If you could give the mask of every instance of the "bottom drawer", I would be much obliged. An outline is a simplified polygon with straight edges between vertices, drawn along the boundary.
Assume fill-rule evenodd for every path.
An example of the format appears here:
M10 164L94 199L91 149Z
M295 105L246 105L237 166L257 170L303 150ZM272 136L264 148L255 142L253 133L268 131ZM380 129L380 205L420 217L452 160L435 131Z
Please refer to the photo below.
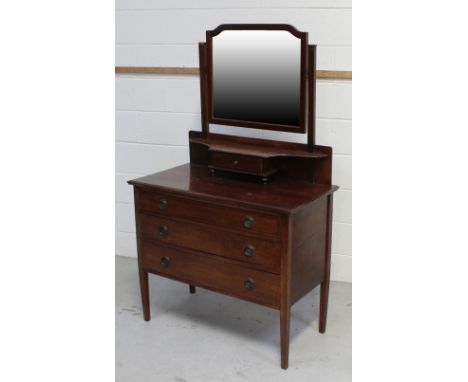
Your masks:
M211 255L155 244L144 240L141 246L141 259L145 270L219 292L275 308L279 308L279 296L280 276L248 268L234 261Z

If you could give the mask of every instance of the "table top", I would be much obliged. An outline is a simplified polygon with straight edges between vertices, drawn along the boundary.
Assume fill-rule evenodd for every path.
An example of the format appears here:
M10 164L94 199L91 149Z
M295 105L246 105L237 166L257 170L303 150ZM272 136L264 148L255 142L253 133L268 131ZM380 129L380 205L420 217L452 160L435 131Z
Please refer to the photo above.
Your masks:
M210 175L207 166L188 163L171 169L132 180L127 183L137 186L162 189L187 196L193 196L212 199L218 201L236 204L241 204L282 213L290 213L336 191L339 187L331 185L314 184L307 182L279 176L267 184L236 179L237 178Z

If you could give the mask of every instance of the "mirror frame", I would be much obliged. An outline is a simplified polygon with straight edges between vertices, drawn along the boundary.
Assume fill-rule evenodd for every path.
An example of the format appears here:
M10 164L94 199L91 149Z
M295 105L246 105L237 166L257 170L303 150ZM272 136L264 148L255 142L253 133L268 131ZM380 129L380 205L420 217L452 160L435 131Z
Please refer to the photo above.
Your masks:
M292 26L287 24L223 24L210 31L206 31L207 51L206 73L207 77L207 122L215 124L241 127L301 133L307 132L307 113L306 109L307 95L307 56L308 36L308 32L301 32ZM299 126L285 125L271 123L215 118L213 114L213 43L212 39L223 31L230 31L232 30L271 30L286 31L290 33L301 40L300 59L300 105Z

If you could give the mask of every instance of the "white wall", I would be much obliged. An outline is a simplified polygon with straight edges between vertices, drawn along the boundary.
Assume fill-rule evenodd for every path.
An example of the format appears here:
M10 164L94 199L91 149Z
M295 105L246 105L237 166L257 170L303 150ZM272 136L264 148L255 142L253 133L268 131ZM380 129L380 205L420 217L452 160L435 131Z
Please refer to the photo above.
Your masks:
M163 0L159 1L141 0L117 0L116 25L116 66L179 66L198 67L197 43L205 40L205 31L224 23L288 23L300 30L309 32L309 42L318 45L318 69L331 70L351 70L351 0L273 0L269 1L249 0ZM167 75L116 75L116 254L126 256L136 256L134 215L132 190L125 181L139 176L163 170L189 161L188 144L188 130L200 130L199 82L197 76ZM351 282L351 80L317 80L317 144L332 146L334 151L333 166L333 182L341 188L335 195L333 223L332 279ZM261 137L305 141L304 135L219 127L220 131L244 134Z

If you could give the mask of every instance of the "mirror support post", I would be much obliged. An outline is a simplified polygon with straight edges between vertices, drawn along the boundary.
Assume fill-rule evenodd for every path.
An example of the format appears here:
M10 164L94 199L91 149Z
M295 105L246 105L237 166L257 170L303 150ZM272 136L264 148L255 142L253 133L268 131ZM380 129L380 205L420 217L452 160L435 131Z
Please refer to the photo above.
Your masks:
M308 117L307 129L308 137L308 148L313 151L315 144L315 140L316 100L316 45L309 45L308 48L307 60L308 88L308 97L307 95L308 111L307 115Z
M206 43L199 43L199 66L200 88L201 112L201 123L202 133L203 137L207 138L209 131L209 127L207 117L207 62L207 50Z

